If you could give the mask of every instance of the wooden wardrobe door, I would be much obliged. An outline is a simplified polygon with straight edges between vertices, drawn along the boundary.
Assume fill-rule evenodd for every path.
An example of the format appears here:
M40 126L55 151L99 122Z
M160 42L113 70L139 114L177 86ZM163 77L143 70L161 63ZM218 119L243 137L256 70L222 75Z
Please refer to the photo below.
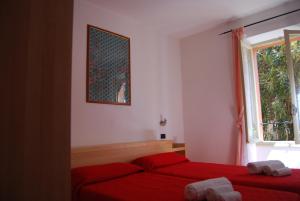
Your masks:
M1 108L0 133L0 200L11 201L27 200L34 201L70 201L70 112L72 34L73 12L73 0L3 0L0 7L0 41L1 46L0 51L0 81L0 102Z

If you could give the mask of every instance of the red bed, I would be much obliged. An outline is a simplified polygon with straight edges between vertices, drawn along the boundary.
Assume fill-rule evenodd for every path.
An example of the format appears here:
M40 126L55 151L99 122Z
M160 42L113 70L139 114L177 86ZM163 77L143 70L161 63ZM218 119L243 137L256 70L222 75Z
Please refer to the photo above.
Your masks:
M187 184L195 181L196 180L147 172L143 172L139 169L134 167L126 167L129 165L119 164L116 165L112 164L102 166L95 166L90 169L90 167L86 167L83 169L77 169L72 172L73 200L80 201L170 201L184 201L184 188ZM294 193L271 190L260 188L255 188L251 187L234 185L234 189L242 194L243 201L300 201L299 195Z
M217 164L212 163L190 162L184 157L174 153L164 153L155 155L143 157L136 160L134 162L153 172L161 174L193 179L202 180L218 177L226 177L234 184L259 187L293 192L300 194L300 169L293 169L291 176L276 177L260 175L250 175L247 170L246 166L240 166Z

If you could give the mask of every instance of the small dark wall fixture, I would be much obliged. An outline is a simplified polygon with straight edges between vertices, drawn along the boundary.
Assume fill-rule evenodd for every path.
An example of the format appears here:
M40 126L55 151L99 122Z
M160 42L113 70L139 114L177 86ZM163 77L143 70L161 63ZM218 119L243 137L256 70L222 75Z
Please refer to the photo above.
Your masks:
M112 104L121 105L131 105L131 97L130 74L130 38L91 25L87 25L87 95L87 102L92 103Z

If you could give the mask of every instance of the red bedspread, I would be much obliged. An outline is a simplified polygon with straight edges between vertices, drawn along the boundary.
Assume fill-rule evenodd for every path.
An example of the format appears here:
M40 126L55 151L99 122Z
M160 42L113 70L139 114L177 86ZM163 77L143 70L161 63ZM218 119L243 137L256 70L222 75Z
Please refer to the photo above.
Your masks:
M150 173L138 173L127 176L107 181L87 185L82 187L77 195L79 201L184 201L184 188L186 184L196 181L189 179L183 178ZM234 188L241 193L244 201L299 201L299 195L293 193L249 187L235 185Z
M234 184L267 188L272 189L288 191L293 192L300 194L300 169L292 169L292 176L276 177L260 175L250 175L247 170L248 169L244 166L224 165L211 163L189 162L181 163L160 168L153 170L154 172L162 174L194 179L201 180L212 178L225 176Z

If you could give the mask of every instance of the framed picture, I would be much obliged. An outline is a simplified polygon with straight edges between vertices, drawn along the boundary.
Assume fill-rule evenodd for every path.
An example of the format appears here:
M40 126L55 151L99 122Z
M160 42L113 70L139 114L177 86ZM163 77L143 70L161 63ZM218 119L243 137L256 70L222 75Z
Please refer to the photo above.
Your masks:
M92 103L112 104L123 105L131 105L131 97L130 74L130 38L119 34L90 25L88 25L87 28L87 95L86 93L87 102Z

